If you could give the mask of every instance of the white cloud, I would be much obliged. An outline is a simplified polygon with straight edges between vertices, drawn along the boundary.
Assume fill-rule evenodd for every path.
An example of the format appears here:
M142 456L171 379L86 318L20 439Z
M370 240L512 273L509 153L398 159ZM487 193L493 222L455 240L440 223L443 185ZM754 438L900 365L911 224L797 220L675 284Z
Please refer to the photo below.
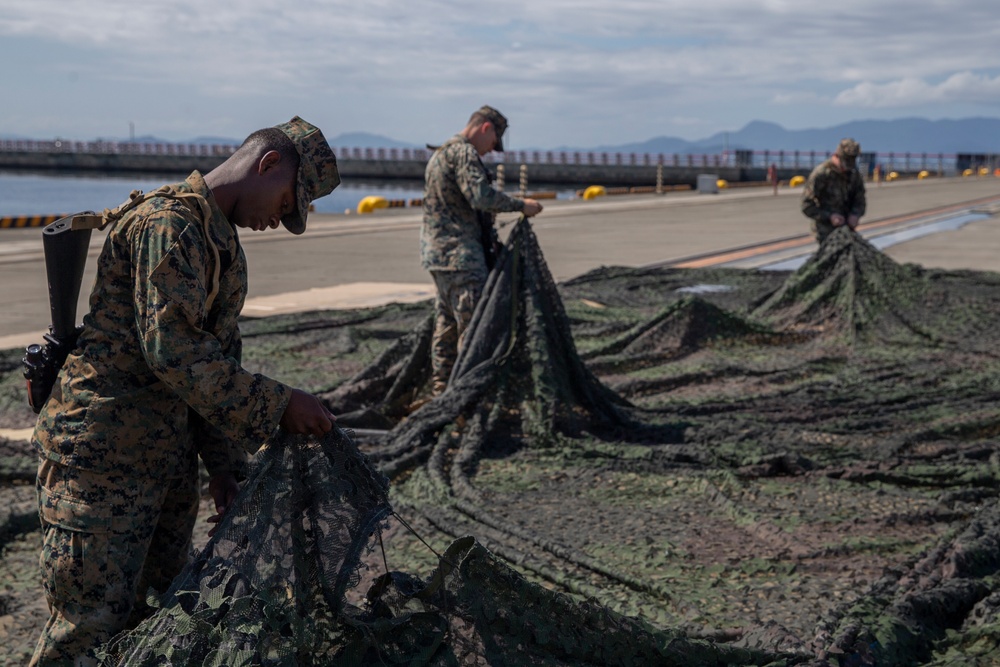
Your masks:
M64 111L66 124L97 126L122 113L166 134L205 132L236 133L291 110L352 130L373 131L420 143L446 135L477 105L488 100L507 111L521 143L548 144L633 140L670 132L733 129L755 119L789 123L811 115L836 114L842 120L872 110L931 104L936 112L957 115L968 106L995 100L1000 50L962 46L996 43L1000 30L993 6L980 0L880 0L842 0L835 5L775 0L510 0L497 11L460 0L389 1L303 0L279 5L263 0L30 0L0 0L0 77L5 81L6 120L32 124L56 111L39 105L58 97L58 83L77 76L79 103ZM36 63L30 71L13 63L26 60ZM695 127L674 118L699 118ZM61 49L59 58L45 56L53 48Z
M862 108L908 107L933 104L954 103L966 103L1000 105L1000 76L993 77L966 71L957 73L934 85L918 78L911 77L884 83L863 82L837 95L833 103L843 106Z
M800 91L795 90L791 91L783 91L775 94L773 100L776 105L791 105L814 104L823 102L825 98L813 91Z

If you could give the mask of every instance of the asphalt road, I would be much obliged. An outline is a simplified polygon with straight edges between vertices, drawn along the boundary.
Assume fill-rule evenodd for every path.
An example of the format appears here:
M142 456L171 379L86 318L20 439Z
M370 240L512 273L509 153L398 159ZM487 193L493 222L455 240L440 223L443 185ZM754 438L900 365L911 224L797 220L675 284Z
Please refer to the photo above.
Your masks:
M601 266L638 266L675 262L694 256L809 233L809 224L799 211L800 188L782 188L776 197L769 188L726 189L717 194L681 193L609 196L590 201L572 200L550 201L532 224L554 277L560 282ZM250 267L250 293L245 313L257 315L300 309L342 307L427 298L432 292L428 274L421 269L418 258L420 211L412 209L386 209L371 215L312 215L305 235L293 236L279 229L242 235ZM38 339L50 320L40 229L0 229L0 349L21 346ZM915 262L931 267L1000 271L1000 228L995 217L962 228L893 246L886 252L899 262ZM863 222L917 213L947 205L1000 196L1000 178L980 177L897 182L868 187L868 212ZM89 291L103 234L94 233L83 292ZM77 319L86 311L86 294L82 294ZM501 224L515 221L516 215L501 215Z

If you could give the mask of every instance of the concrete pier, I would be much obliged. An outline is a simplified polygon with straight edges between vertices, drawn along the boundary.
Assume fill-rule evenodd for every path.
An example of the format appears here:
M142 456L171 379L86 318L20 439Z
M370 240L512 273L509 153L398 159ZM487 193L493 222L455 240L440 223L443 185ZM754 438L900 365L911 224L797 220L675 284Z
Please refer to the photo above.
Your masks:
M739 188L712 194L684 193L608 196L590 200L560 200L545 202L545 210L531 222L555 279L561 282L601 266L677 266L692 258L779 240L802 238L805 247L814 248L808 222L799 211L801 188L782 187L775 196L770 188ZM405 209L385 209L366 216L313 214L302 238L276 230L240 234L250 264L250 292L244 315L261 316L299 310L356 307L430 298L433 283L418 261L421 212ZM0 349L19 347L38 340L48 324L50 313L39 229L0 229ZM868 209L861 231L896 218L904 219L933 209L1000 198L1000 178L990 176L901 181L868 187ZM916 261L928 267L1000 271L1000 221L993 216L954 230L891 246L885 252L898 262ZM104 234L94 232L78 313L82 318ZM516 216L504 213L500 223L511 223Z

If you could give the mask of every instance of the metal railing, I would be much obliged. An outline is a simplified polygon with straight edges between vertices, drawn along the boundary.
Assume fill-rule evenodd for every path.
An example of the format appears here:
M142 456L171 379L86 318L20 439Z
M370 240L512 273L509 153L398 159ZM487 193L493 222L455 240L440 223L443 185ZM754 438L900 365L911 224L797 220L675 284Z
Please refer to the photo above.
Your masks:
M488 154L483 160L494 163L630 166L636 167L653 166L699 168L766 168L774 164L777 168L809 170L830 157L831 152L794 150L736 150L717 153L684 153L678 154L627 152L554 151L530 150ZM190 144L165 142L97 141L85 142L56 139L47 141L0 139L0 152L108 154L163 156L200 156L229 157L238 146L230 144ZM886 171L895 170L913 172L924 170L941 173L955 173L965 169L986 167L992 170L1000 166L1000 155L992 154L889 152L863 152L859 160L861 168L870 170L877 163ZM347 160L404 161L427 161L431 150L415 148L386 148L340 147L334 149L339 159Z
M207 156L218 156L227 157L235 151L236 146L223 144L188 144L164 142L151 143L119 141L101 141L84 142L55 139L48 141L26 140L0 140L0 151L6 152L112 154Z

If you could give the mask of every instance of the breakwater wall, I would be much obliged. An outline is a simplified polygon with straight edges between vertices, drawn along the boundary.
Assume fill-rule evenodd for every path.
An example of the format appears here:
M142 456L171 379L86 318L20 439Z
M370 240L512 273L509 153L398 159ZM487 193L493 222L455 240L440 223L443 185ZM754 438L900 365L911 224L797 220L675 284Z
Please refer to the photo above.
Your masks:
M775 166L779 180L787 180L797 175L806 175L813 167L829 157L829 152L809 151L759 151L738 150L717 154L664 154L551 151L514 151L486 156L485 161L494 171L502 173L506 183L518 185L523 177L533 187L544 184L584 187L597 184L607 186L647 186L656 184L696 186L699 174L712 174L732 183L765 181L769 165ZM0 140L0 169L29 171L186 174L195 169L207 172L225 160L236 148L232 145L107 142L84 142ZM430 151L422 149L378 149L350 147L334 147L342 177L354 180L423 180L424 170ZM926 170L942 175L995 162L995 156L954 154L866 153L861 156L860 167L870 172L877 162L885 172L915 173Z
M186 174L193 170L209 171L226 159L227 155L90 153L0 151L0 169L32 171L124 173ZM522 176L522 168L529 183L583 187L594 184L610 186L633 186L656 185L658 175L658 164L625 164L605 163L588 164L502 161L494 160L486 163L495 173L501 164L506 184L518 185ZM338 152L338 165L342 178L356 180L423 180L426 159L388 159L342 157ZM695 185L699 174L711 173L732 182L763 181L766 177L766 168L715 165L710 161L706 164L674 166L670 163L659 168L663 183ZM779 170L779 178L786 180L803 170L790 167Z

